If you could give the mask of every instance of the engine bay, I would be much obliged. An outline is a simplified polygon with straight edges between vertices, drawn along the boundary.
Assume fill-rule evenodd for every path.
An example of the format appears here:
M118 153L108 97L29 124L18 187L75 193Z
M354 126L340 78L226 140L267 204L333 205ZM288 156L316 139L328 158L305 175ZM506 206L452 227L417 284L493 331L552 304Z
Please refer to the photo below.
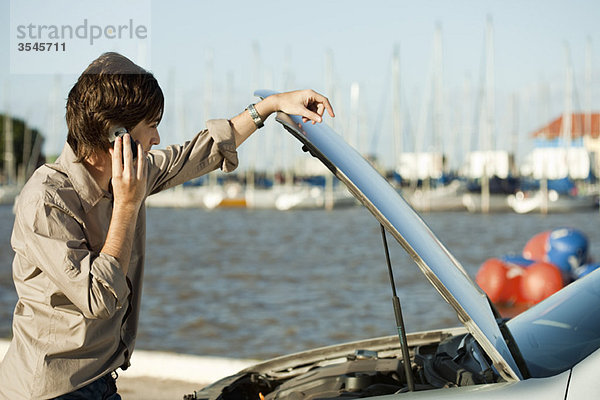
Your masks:
M186 400L212 399L229 400L268 400L285 399L300 400L323 399L351 399L407 392L408 388L402 359L399 348L394 351L375 351L367 349L358 349L342 358L332 359L323 358L322 360L271 373L247 371L220 381L200 391L185 397ZM439 342L419 345L410 347L411 368L416 392L420 391L446 387L463 386L498 382L502 380L470 334L464 334L449 337Z

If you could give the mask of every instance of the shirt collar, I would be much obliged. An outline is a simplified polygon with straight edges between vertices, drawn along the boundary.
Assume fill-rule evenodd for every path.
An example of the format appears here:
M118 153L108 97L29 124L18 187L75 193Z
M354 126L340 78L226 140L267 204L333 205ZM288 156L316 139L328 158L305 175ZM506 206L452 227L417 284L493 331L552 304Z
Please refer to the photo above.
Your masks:
M65 143L63 150L56 162L60 165L69 178L72 184L74 189L80 197L84 210L86 213L99 202L102 197L111 197L110 193L102 189L87 169L82 162L76 162L77 157L68 143Z

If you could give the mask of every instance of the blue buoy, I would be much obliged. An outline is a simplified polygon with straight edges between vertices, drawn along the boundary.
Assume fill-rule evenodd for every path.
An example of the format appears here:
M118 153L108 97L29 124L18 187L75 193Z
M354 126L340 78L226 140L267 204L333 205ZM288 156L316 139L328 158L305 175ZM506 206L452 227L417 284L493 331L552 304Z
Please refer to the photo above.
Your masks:
M560 268L563 273L571 275L576 269L587 261L588 253L588 240L585 234L576 229L570 228L561 228L552 231L548 239L548 250L546 254L547 261L551 262Z

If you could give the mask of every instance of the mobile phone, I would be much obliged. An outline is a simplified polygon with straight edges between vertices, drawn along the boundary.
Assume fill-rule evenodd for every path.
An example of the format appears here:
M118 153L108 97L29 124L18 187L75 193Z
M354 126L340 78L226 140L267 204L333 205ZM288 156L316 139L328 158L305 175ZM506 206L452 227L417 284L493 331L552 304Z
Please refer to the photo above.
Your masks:
M123 127L117 127L110 131L109 140L111 147L114 147L114 143L117 137L121 137L128 133L127 129ZM129 137L130 139L131 146L133 158L134 160L137 156L137 144L130 135Z

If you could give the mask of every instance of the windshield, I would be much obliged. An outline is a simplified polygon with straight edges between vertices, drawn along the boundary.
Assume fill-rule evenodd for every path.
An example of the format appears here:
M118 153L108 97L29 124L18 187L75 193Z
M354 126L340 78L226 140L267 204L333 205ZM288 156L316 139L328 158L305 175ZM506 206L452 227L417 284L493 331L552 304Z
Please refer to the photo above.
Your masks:
M552 376L571 368L580 361L600 347L600 342L600 270L599 270L571 284L543 302L512 319L507 324L520 350L532 376L537 378Z

